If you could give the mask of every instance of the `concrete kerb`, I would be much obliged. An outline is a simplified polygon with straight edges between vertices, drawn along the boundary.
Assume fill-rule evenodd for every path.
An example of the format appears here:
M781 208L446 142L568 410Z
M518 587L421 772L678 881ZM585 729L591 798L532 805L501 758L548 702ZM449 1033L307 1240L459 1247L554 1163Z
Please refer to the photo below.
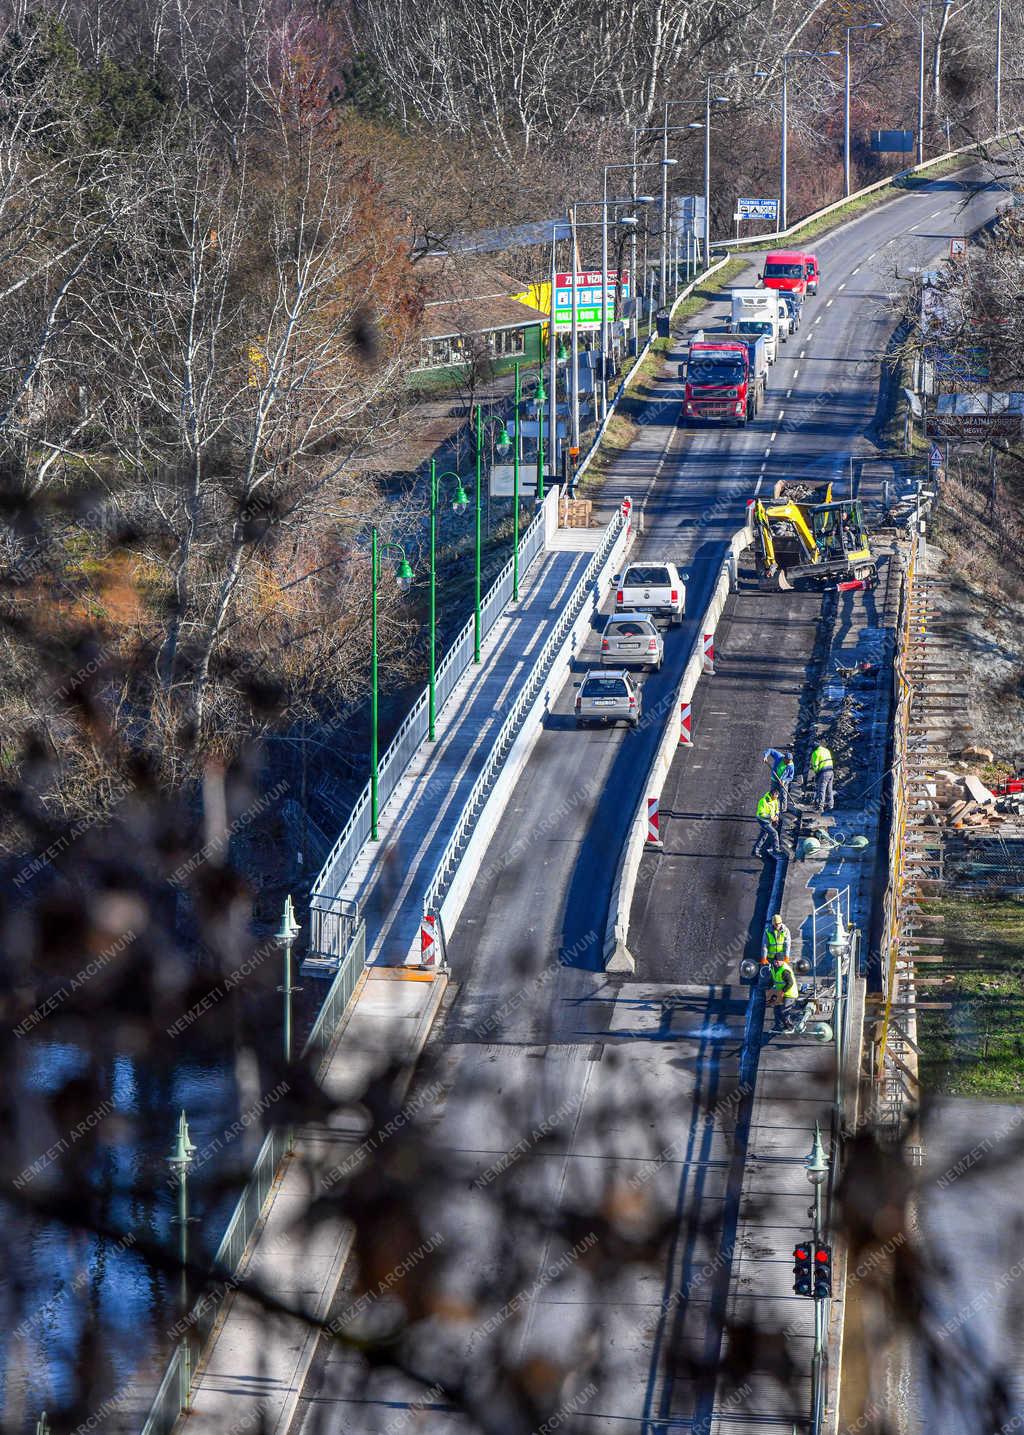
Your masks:
M749 526L735 532L730 542L730 549L720 568L711 599L704 613L665 723L662 737L651 762L644 788L628 828L614 879L604 939L605 971L612 973L633 973L636 969L635 960L628 948L629 917L646 836L648 798L660 796L679 744L679 709L681 704L689 702L704 672L703 634L714 630L729 595L739 555L751 542L752 532Z
M616 571L634 536L633 526L625 526L615 539L599 572L590 582L595 603L585 604L554 657L548 674L526 715L498 776L485 801L440 908L443 927L450 938L482 864L487 849L518 780L540 735L544 716L569 674L572 662L589 629L595 607L600 605L605 586Z
M934 156L920 164L904 169L853 192L844 198L806 216L783 230L746 238L711 241L714 248L739 251L759 248L767 244L797 236L802 229L840 210L853 202L909 177L927 172L931 168L950 159L973 154L980 156L986 147L1024 134L1024 126Z
M574 480L578 482L595 456L602 441L608 425L620 401L651 350L656 335L652 334L637 355L599 427L587 452L577 467ZM728 262L728 256L711 265L682 290L673 301L670 311L670 319L679 304L691 295L698 285L720 269Z

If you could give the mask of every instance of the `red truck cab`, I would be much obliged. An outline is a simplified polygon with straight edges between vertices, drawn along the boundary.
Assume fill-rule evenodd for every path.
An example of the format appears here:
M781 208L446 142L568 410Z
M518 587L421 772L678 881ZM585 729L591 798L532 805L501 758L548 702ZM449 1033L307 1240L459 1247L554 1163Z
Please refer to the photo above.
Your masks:
M808 286L807 271L807 262L812 257L798 251L778 251L768 253L761 276L763 287L794 293L801 301L806 295Z
M685 391L681 423L705 420L745 425L748 417L748 391L750 380L748 348L745 343L720 340L694 341L690 345L685 378Z

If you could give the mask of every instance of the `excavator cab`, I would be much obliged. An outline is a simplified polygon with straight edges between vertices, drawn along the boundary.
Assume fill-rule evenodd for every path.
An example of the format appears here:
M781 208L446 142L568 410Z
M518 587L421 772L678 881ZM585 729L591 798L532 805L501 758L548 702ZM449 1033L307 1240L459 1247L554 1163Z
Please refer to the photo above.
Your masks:
M806 502L820 495L806 485L779 484L772 502L753 501L753 525L758 554L758 571L764 586L787 590L804 581L819 586L856 579L874 582L875 564L860 503L854 499L832 501L831 485L825 488L823 503Z

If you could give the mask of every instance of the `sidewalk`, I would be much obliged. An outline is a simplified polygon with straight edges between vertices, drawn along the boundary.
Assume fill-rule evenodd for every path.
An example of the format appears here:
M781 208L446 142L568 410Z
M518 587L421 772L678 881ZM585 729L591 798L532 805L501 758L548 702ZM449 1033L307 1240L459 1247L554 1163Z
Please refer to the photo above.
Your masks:
M332 1214L312 1223L308 1215L314 1172L328 1171L355 1154L367 1134L350 1117L335 1116L325 1125L301 1129L294 1152L279 1177L239 1273L285 1303L299 1307L321 1322L328 1315L352 1242L352 1225ZM260 1307L240 1294L229 1299L213 1344L194 1384L192 1411L178 1423L192 1435L221 1435L227 1431L287 1432L318 1337L318 1329L285 1317L270 1320ZM393 1061L410 1074L426 1040L448 982L443 975L378 970L365 972L332 1052L323 1084L329 1099L339 1104L360 1094L370 1079Z
M431 878L462 813L463 807L524 676L528 673L554 619L590 561L588 529L561 537L579 543L579 550L563 549L540 554L520 587L520 603L501 615L483 644L480 665L469 666L438 718L436 742L422 745L388 803L380 822L380 842L364 847L342 889L341 896L357 902L367 925L367 962L400 966L417 947L424 900Z
M722 1383L716 1393L711 1435L751 1435L754 1430L804 1428L810 1406L810 1377L814 1330L814 1301L793 1294L793 1247L799 1240L810 1240L812 1189L804 1169L818 1123L828 1156L834 1109L835 1047L804 1036L771 1034L767 1013L759 1057L726 1311L730 1327L757 1330L754 1369L735 1394ZM804 810L796 840L821 825L849 837L863 833L871 844L862 852L839 846L825 860L791 857L782 911L793 934L794 955L814 959L811 913L833 893L849 889L851 921L864 935L860 961L866 960L866 934L870 931L880 813L879 791L885 760L889 711L887 674L891 656L891 618L884 605L885 574L875 594L851 593L838 598L830 643L823 654L819 705L812 731L814 739L827 738L830 723L850 696L863 706L854 761L839 765L835 811L822 821L809 805L810 791L794 792ZM838 1410L838 1381L846 1293L842 1250L828 1234L825 1241L834 1246L834 1296L828 1312L831 1363L825 1395L825 1430L835 1429ZM848 983L850 1022L845 1064L848 1093L859 1064L858 1053L863 1010L863 984ZM880 664L881 674L874 683L843 683L836 673L837 660L848 667L862 660ZM835 968L826 946L835 924L819 921L817 977L831 979ZM846 1125L857 1123L852 1105L845 1113ZM792 1362L788 1377L782 1379L784 1356Z

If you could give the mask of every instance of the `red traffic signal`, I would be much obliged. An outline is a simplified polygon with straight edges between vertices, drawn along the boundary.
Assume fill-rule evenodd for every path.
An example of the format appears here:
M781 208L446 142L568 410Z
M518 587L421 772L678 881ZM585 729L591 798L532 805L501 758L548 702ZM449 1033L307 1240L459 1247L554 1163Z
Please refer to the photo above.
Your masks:
M832 1252L829 1246L817 1245L814 1252L814 1273L813 1294L816 1299L823 1299L832 1296Z
M803 1296L812 1296L814 1284L812 1274L812 1250L808 1244L797 1244L794 1248L793 1254L794 1268L794 1293Z

